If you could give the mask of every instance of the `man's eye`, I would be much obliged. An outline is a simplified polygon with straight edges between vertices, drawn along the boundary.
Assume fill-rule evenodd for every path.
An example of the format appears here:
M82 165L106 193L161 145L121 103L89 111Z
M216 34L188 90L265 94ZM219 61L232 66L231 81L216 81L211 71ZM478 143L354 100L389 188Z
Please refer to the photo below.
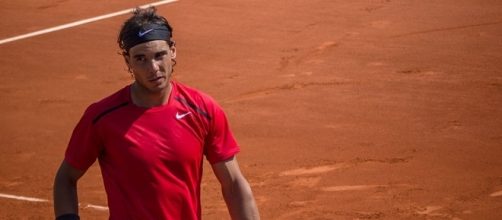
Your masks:
M143 57L137 57L136 60L138 62L144 62L145 60L145 58Z
M167 54L167 52L160 52L162 53L155 54L155 59L159 60L164 59L164 58Z

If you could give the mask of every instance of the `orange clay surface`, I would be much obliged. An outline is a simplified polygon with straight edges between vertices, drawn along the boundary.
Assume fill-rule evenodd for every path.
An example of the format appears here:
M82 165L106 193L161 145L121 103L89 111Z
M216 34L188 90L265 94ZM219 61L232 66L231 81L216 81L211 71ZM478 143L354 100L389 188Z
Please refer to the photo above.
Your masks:
M238 157L243 172L251 184L263 219L502 219L502 2L497 0L357 0L353 1L331 0L209 0L205 1L181 0L158 8L172 23L178 51L175 79L213 95L225 109L242 150ZM0 45L0 193L45 199L49 202L31 202L0 197L0 219L53 219L52 202L52 186L55 172L61 161L72 130L87 106L130 83L130 78L115 41L120 25L128 16L124 15L97 22ZM0 39L27 33L148 3L140 0L119 1L32 0L12 1L2 0L0 10ZM107 206L98 165L94 164L79 183L80 213L83 219L106 219L108 213L88 205ZM206 162L202 190L203 219L229 219L217 182Z

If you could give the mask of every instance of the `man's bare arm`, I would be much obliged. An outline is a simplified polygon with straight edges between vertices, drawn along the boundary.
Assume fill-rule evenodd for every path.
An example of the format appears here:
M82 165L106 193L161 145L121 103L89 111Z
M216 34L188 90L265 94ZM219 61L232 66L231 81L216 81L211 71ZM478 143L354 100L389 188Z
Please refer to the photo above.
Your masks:
M74 168L70 165L67 162L63 161L57 172L54 183L53 191L54 207L55 216L57 217L66 214L78 214L78 207L77 184L78 179L86 172Z
M242 174L236 159L235 157L229 160L217 163L212 165L213 170L222 187L222 193L228 208L230 215L233 220L256 220L260 219L259 213L249 184Z

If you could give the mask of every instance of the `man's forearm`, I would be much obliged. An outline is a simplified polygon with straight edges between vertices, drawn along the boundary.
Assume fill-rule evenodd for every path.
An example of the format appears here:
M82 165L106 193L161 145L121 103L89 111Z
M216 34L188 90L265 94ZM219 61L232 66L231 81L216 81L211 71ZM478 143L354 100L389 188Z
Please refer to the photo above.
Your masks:
M235 181L232 185L222 189L223 196L227 205L228 209L233 220L256 220L260 219L259 213L250 187L248 183L244 178L239 180Z
M73 181L62 176L58 175L55 180L53 192L54 206L55 217L62 215L71 213L78 214L78 201L76 181Z

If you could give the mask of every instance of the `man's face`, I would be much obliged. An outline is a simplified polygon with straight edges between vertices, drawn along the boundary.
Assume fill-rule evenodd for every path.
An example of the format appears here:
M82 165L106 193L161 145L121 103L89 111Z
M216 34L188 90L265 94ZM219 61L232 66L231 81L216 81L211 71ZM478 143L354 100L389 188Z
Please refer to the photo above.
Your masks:
M165 92L169 85L169 81L171 77L173 65L174 64L173 60L176 56L176 51L174 46L170 47L166 41L162 40L155 40L136 45L129 50L129 54L125 56L127 63L133 74L137 85L141 87L147 91L152 93Z

